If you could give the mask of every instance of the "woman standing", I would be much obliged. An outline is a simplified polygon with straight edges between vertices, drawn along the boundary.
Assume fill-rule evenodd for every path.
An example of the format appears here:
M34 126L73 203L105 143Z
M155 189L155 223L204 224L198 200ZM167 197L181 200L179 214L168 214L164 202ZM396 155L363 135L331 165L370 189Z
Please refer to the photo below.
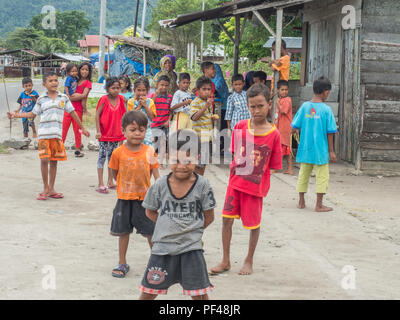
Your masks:
M152 81L152 88L156 88L158 81L158 79L163 75L167 75L170 79L170 84L169 88L168 93L172 95L178 90L177 81L177 76L175 72L174 72L176 57L171 55L165 55L160 61L160 66L161 70L155 75Z

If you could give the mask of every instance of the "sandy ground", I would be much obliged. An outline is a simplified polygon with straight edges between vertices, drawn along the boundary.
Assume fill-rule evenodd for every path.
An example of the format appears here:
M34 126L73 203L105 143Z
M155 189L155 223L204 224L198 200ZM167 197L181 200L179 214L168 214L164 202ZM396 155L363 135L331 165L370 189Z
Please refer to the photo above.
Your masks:
M331 181L326 203L335 207L332 213L316 213L312 210L315 198L313 192L315 185L311 182L305 211L297 209L296 178L278 173L271 178L271 189L265 201L260 238L255 258L254 274L248 276L237 275L247 250L249 233L238 220L234 225L232 245L232 270L210 278L215 288L211 295L211 299L400 299L400 205L399 194L400 178L358 176L350 175L354 168L345 164L333 164L331 168ZM0 154L0 287L0 299L137 299L140 293L138 288L150 254L147 241L139 235L132 235L127 258L132 269L124 280L111 277L111 270L117 263L117 239L109 234L112 211L116 201L115 191L105 196L94 191L97 182L96 169L97 153L85 150L86 156L80 159L74 158L72 151L68 151L69 160L59 165L55 189L66 194L63 200L36 201L35 197L42 187L37 151L31 149L26 151L14 151L10 154ZM204 233L205 258L209 268L217 264L221 257L221 214L228 177L228 169L221 166L209 166L206 173L214 189L218 203L215 222ZM179 285L171 287L167 296L160 296L159 299L186 299ZM2 117L0 129L0 142L8 137L8 120ZM19 120L13 120L13 131L15 135L23 131ZM45 287L53 270L55 289ZM83 138L85 146L90 139Z

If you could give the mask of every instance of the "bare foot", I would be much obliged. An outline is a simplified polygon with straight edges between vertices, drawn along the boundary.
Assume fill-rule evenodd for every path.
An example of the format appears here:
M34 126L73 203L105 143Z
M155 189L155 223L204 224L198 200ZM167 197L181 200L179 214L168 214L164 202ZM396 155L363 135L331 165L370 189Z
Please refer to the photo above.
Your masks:
M245 261L241 269L238 274L241 275L249 275L253 273L252 263Z
M294 175L294 172L291 170L286 170L288 171L284 171L283 174Z
M305 202L301 201L300 200L297 206L297 208L302 209L303 209L307 206L305 206Z
M225 272L230 270L231 267L229 261L228 263L222 262L220 264L215 267L211 268L210 270L210 274L217 274Z
M322 205L323 206L317 207L315 207L315 211L318 212L328 212L333 210L333 208Z
M273 174L277 172L277 170L270 170L270 173Z

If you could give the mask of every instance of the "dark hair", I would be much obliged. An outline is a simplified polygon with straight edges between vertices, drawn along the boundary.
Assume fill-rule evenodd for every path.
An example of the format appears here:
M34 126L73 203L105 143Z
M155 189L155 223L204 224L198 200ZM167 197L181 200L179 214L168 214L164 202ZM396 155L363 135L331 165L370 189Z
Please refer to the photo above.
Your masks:
M145 77L141 77L137 79L134 82L134 90L140 85L144 85L146 87L147 91L151 88L150 87L149 80Z
M68 63L70 64L67 64L66 69L66 73L69 74L74 67L78 67L74 64L72 63Z
M255 78L255 77L260 79L261 81L265 81L266 83L267 79L267 74L265 72L261 71L256 71L255 73L254 71L253 78Z
M235 81L243 81L244 83L244 78L242 74L237 74L233 76L231 80L232 81L232 85Z
M254 84L254 78L253 80L254 75L254 71L250 71L246 74L244 90L247 91L251 86L252 85Z
M212 86L212 80L209 78L205 76L201 76L201 77L197 79L196 84L196 88L199 89L205 85L209 85L208 84Z
M328 79L324 77L320 77L320 78L314 81L313 86L313 90L314 94L321 94L326 91L332 89L332 87L331 83Z
M179 129L171 134L169 138L169 151L180 151L181 149L185 149L181 151L197 150L197 157L200 153L200 149L201 145L200 139L198 135L195 131L188 129Z
M128 92L131 92L132 90L132 84L130 78L126 75L122 75L124 76L120 76L119 79L120 80L126 81L124 82L128 84L127 89Z
M52 76L56 76L58 77L57 73L53 71L49 71L49 72L44 73L42 77L42 82L45 83L47 79L48 78Z
M190 82L191 78L189 73L180 73L179 76L179 82L183 80L189 80Z
M28 77L24 77L26 78L23 78L22 82L22 86L23 85L30 83L33 83L32 79Z
M288 81L284 80L279 80L277 84L277 88L279 89L283 86L285 86L289 87L289 85Z
M161 75L158 79L157 84L161 81L165 81L169 83L171 82L169 81L171 81L169 77L165 75Z
M247 95L247 99L255 97L259 95L263 95L268 103L270 100L270 90L266 85L259 83L255 84L253 84L248 90L246 94Z
M282 38L281 42L281 46L286 50L286 43ZM276 45L276 41L274 41L272 45L272 46Z
M143 127L147 128L148 123L148 119L142 111L131 110L133 111L126 112L122 118L121 122L122 124L122 128L125 129L128 125L133 123L135 122L139 127Z
M92 65L88 62L84 62L80 64L78 68L78 76L79 80L82 79L81 76L80 72L83 67L86 66L88 67L89 71L89 73L86 79L90 81L92 81L91 78L92 80L92 75L93 69Z
M205 61L201 63L201 70L204 74L205 69L207 69L211 67L214 67L214 63L210 61Z
M119 85L119 81L118 77L111 77L106 80L105 88L108 93L109 88L115 83L117 82Z

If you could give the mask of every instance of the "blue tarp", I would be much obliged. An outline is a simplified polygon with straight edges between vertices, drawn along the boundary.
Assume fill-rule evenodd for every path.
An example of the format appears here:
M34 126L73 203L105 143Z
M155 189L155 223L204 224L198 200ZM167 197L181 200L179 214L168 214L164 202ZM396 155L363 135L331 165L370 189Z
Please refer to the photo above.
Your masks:
M98 52L96 53L95 53L91 55L90 56L91 64L93 65L97 62L99 61L99 52ZM110 60L113 61L115 57L113 52L112 54L111 52L110 56ZM108 53L106 53L105 56L105 61L108 61Z

